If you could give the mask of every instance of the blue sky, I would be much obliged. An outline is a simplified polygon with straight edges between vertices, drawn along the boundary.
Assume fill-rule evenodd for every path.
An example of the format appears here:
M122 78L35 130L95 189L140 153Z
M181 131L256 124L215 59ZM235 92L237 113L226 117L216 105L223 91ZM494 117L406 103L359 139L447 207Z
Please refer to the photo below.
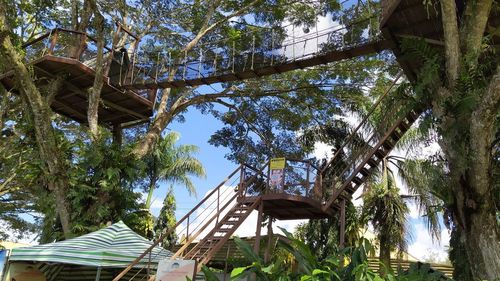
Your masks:
M221 122L210 115L204 115L195 108L190 108L185 115L185 123L175 122L168 127L169 130L178 132L181 135L178 144L188 144L198 146L200 150L196 157L202 162L206 172L206 178L192 178L197 190L198 197L190 196L184 186L174 186L174 192L177 203L177 210L176 215L178 219L191 209L197 202L201 200L208 190L213 188L219 184L223 179L237 167L237 164L231 162L225 159L224 155L230 151L223 147L216 147L207 143L211 135L224 125ZM162 202L170 185L162 183L160 188L156 190L153 198L156 199L153 205L153 212L158 212Z

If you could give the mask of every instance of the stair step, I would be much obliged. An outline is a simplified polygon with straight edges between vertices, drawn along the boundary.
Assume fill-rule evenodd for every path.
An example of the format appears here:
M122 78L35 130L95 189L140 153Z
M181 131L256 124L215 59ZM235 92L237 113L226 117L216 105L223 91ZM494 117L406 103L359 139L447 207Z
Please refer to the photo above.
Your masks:
M398 128L403 132L406 132L410 127L410 125L403 120L404 121L401 121L399 125L398 124Z
M415 121L419 116L419 114L418 114L413 111L412 111L408 114L407 119L410 120L411 120L411 122Z
M402 134L400 133L396 130L394 130L391 135L391 138L395 141L397 142L400 138L401 140Z
M374 167L378 166L378 162L376 160L372 158L371 158L367 161L368 162L366 163L372 167Z
M357 190L357 188L355 184L353 185L347 185L345 190L349 193L352 194Z
M380 149L378 149L375 153L375 155L378 157L376 158L383 159L387 154L387 153Z
M360 173L364 176L368 176L370 174L368 169L364 168L363 167L360 171Z
M388 150L392 149L393 148L395 144L393 143L388 139L387 140L383 142L382 146Z
M358 177L355 177L351 180L358 185L362 184L364 182L363 179L362 179Z

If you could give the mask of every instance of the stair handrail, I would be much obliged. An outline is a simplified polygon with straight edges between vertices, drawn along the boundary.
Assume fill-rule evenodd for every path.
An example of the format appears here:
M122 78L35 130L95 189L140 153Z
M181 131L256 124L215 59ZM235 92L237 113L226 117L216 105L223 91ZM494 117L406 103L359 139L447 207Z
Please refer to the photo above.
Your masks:
M346 184L351 181L356 175L356 170L359 170L360 167L365 165L368 161L371 156L378 150L389 137L392 133L398 126L407 116L400 116L394 123L384 134L384 136L379 140L375 146L370 149L370 153L366 154L361 163L355 165L355 170L342 184L341 188L336 191L328 200L323 207L324 210L328 209L334 202L338 198L345 188ZM345 170L341 173L344 173L346 169Z
M225 238L217 243L214 248L210 249L214 252L216 252L219 250L223 243L224 243L231 237L228 235L225 236L228 238ZM258 197L253 203L250 207L250 210L254 210L260 205L262 201L262 197ZM197 271L200 271L203 264L211 257L207 258L207 256L205 256L203 260L197 265ZM244 221L244 220L248 218L252 211L250 211L246 213L245 218L241 221L240 226ZM235 227L233 233L237 230L238 227ZM212 232L216 230L216 228L215 227L212 231ZM218 223L222 225L222 222ZM208 249L205 253L205 255L208 251ZM199 252L201 249L197 251ZM227 213L226 216L228 215Z
M341 146L330 159L320 171L321 176L323 176L329 166L340 154L347 145L352 142L352 141L357 134L361 127L367 123L370 116L374 113L378 106L390 92L397 82L402 76L403 72L399 72L399 73L392 82L390 86L377 100L373 105L367 114L358 125L355 129L343 143Z
M240 198L245 197L248 186L247 181L249 181L255 179L258 175L262 175L266 177L269 177L264 172L265 169L269 167L270 161L269 159L264 165L262 165L260 169L258 169L254 167L247 164L241 164L243 165L242 170L242 174L245 170L245 168L249 168L255 172L255 174L251 176L248 180L244 178L243 174L240 178L240 184L238 192Z
M195 234L191 236L191 238L187 237L187 240L185 244L180 248L176 251L176 253L169 259L174 259L178 257L202 232L216 219L220 212L226 209L230 204L234 202L234 201L237 197L237 193L235 193L223 206L218 213L214 214Z
M152 245L138 257L115 277L112 281L119 281L127 273L138 263L159 244L165 238L174 231L180 225L189 218L189 216L197 210L204 203L218 190L233 177L236 173L242 169L242 165L240 165L228 176L215 188L208 194L194 207L176 223L174 227L167 229L159 238L154 241Z
M173 259L179 256L188 247L215 219L222 212L227 208L228 208L230 204L234 202L234 200L240 196L240 192L237 192L226 202L224 206L205 223L190 239L188 236L188 241L180 248L177 251L170 259ZM254 167L247 164L241 164L241 171L244 171L245 167L249 168L255 172L255 174L248 178L240 177L240 182L239 189L246 185L247 182L252 180L260 174L264 174L261 171L267 166L265 165L259 170ZM218 221L214 227L214 229L222 222ZM206 234L209 235L213 230ZM190 251L189 253L185 255L189 255Z

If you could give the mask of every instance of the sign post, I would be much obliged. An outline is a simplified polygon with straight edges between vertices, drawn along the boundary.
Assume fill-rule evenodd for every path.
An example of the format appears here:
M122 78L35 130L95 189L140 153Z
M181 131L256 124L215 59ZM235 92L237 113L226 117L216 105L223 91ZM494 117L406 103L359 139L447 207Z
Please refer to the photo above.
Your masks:
M270 160L270 164L269 170L270 168L270 173L269 184L272 189L283 189L284 187L284 170L286 163L286 159L282 157L283 158L274 158Z

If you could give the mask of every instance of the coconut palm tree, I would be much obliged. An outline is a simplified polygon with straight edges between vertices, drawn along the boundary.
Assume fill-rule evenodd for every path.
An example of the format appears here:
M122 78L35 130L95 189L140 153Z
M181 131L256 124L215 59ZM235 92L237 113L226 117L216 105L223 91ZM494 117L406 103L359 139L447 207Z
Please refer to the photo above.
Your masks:
M154 190L159 187L159 182L168 182L174 184L179 184L184 185L190 194L196 194L195 187L191 180L191 176L200 177L205 177L205 171L200 161L191 155L198 152L198 148L193 145L175 145L179 138L179 134L175 132L170 132L160 139L156 147L146 159L148 184L148 194L146 202L146 209L150 209Z
M409 235L407 231L408 200L416 202L420 212L424 214L423 218L427 223L428 231L434 239L440 239L441 226L439 219L439 213L442 209L443 204L447 199L444 191L442 167L425 159L417 159L391 155L383 160L379 174L374 176L371 181L366 184L363 196L363 203L362 217L365 222L371 221L377 234L380 245L380 261L390 267L390 253L394 250L401 252L407 250L407 239ZM401 189L397 184L396 177L406 187L410 194L401 194Z
M379 258L382 263L380 270L383 273L387 273L382 265L390 267L391 263L391 252L397 249L399 253L407 250L407 216L410 210L400 195L400 190L396 183L395 177L393 171L388 168L388 160L384 159L379 180L378 182L371 182L367 183L363 197L363 207L361 216L365 222L370 221L373 226L378 238L380 246L379 250Z

